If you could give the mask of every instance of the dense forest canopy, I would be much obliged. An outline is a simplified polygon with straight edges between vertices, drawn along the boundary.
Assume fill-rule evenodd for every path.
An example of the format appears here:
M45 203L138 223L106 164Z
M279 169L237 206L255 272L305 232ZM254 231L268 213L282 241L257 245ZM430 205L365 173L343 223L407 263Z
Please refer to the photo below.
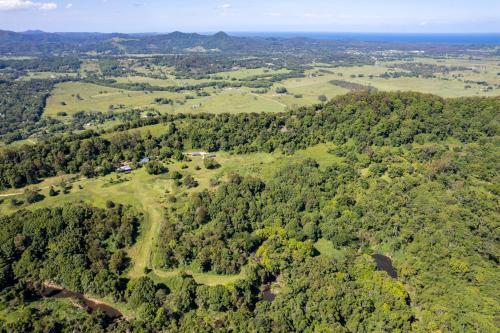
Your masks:
M19 149L7 149L0 153L0 188L22 187L27 184L34 184L46 177L53 176L62 171L69 173L83 172L87 176L106 174L114 170L113 165L124 160L139 160L145 156L181 156L184 149L201 148L211 151L221 150L245 153L258 151L271 152L277 149L289 153L323 142L334 142L340 144L353 140L360 149L372 145L400 146L405 144L435 142L453 138L461 142L472 142L483 138L494 137L498 131L498 110L500 106L500 98L468 98L444 100L435 96L415 93L373 93L361 92L339 97L323 106L315 108L305 108L281 114L265 114L213 115L209 114L166 116L162 119L169 125L166 133L157 137L148 137L119 133L109 139L105 139L90 131L78 135L58 136L33 146L26 145Z
M103 296L112 295L116 301L133 305L140 313L139 320L112 322L91 317L84 320L92 327L105 327L113 331L126 331L132 326L146 330L189 330L194 327L282 332L323 330L338 331L494 331L498 302L498 188L498 98L476 98L446 99L414 93L357 92L334 99L325 105L278 114L164 116L167 131L160 136L118 133L106 140L96 133L56 136L41 143L1 152L0 169L2 188L20 187L63 172L95 177L111 172L119 161L140 159L147 156L182 160L185 148L201 148L210 151L226 150L238 153L282 151L287 154L323 142L334 142L331 152L338 162L322 168L313 158L281 167L270 181L234 174L213 190L196 192L168 208L158 241L158 261L163 269L191 266L218 274L236 274L244 270L247 277L232 286L202 286L187 274L179 288L172 290L145 277L131 280L120 276L129 264L124 249L134 244L138 218L124 207L110 202L108 211L79 205L17 213L2 219L2 268L3 302L11 307L36 296L26 295L23 301L18 293L23 285L53 281L67 288ZM377 269L370 255L375 247L395 254L396 279ZM19 331L53 315L49 313L36 313L35 319L5 326L6 330ZM280 290L272 303L262 299L261 286L271 284ZM323 239L340 252L320 253L313 245ZM65 318L60 327L75 327L71 318Z
M131 245L133 241L133 221L125 215L79 207L19 213L4 220L3 273L4 286L46 276L70 288L111 295L138 308L141 319L134 322L100 323L113 331L125 331L131 327L155 331L161 329L187 331L193 328L287 332L292 331L425 331L441 329L447 331L495 331L498 252L498 201L494 183L496 178L498 145L489 138L481 143L455 144L432 143L399 147L370 147L360 153L354 144L339 145L329 153L338 157L338 162L323 169L312 159L282 167L270 182L234 175L213 192L194 192L185 204L176 206L161 232L160 245L163 264L169 268L192 260L204 270L225 273L239 271L245 264L248 277L231 287L198 285L190 276L184 276L178 289L170 290L146 278L121 282L114 277L117 272L110 249ZM389 252L398 254L395 261L399 276L396 280L377 270L369 254L373 246L383 247ZM50 273L51 263L39 259L47 240L36 238L45 234L59 266L66 268ZM339 255L320 254L312 245L319 239L326 239L343 252ZM277 285L281 289L272 303L263 300L258 287L267 283ZM79 270L72 269L71 255L88 252L88 264L78 264ZM99 272L89 286L80 284L84 279L75 279L73 274L87 274L98 267ZM75 222L86 236L77 242L70 237L83 237L78 230L64 231ZM52 239L73 249L61 251L50 245ZM33 220L33 227L25 224L23 220ZM8 297L18 297L10 287L10 292ZM8 329L15 330L22 326L10 325ZM73 327L71 322L63 322L66 327ZM51 258L51 251L41 258ZM57 227L63 221L68 227Z
M499 143L498 46L421 43L383 43L331 40L235 37L222 32L210 35L192 33L140 34L58 33L0 31L0 332L444 332L497 332L500 318ZM409 87L417 92L397 90Z

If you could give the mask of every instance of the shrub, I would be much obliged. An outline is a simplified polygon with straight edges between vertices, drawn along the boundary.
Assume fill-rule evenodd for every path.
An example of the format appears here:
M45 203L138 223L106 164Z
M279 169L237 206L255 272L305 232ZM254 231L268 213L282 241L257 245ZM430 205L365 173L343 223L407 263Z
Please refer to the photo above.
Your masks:
M43 200L45 197L37 191L35 190L26 190L25 193L25 198L27 203L30 204L38 202Z
M60 193L54 189L55 188L51 186L49 190L49 196L53 197L58 195Z
M205 158L204 160L204 164L205 168L211 170L216 169L220 167L220 164L215 161L214 159L210 158Z
M288 91L286 87L280 87L276 88L276 93L280 94L284 94L288 93Z
M187 176L186 176L183 183L188 188L194 188L198 186L198 182L195 180L193 176L189 175Z
M149 173L147 174L156 175L162 174L168 172L168 168L167 168L161 163L157 161L152 161L146 164L146 171Z

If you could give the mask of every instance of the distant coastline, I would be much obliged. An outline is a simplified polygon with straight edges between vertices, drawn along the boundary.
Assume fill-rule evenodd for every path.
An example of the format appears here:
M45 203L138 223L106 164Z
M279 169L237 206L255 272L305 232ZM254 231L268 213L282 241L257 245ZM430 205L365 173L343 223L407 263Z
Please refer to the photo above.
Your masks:
M462 44L500 44L500 33L368 33L320 32L228 32L229 35L238 37L289 38L306 38L328 40L355 40L360 41L383 42L433 43Z

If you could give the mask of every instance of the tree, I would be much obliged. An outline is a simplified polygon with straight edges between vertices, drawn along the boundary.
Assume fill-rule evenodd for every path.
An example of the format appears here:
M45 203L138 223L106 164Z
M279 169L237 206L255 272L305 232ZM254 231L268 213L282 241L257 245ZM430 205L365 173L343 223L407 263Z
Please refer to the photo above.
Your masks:
M127 267L129 262L129 260L124 250L119 250L112 254L109 261L109 267L111 271L117 274L121 274Z
M198 182L196 181L192 175L187 175L184 179L183 184L188 188L193 188L198 186Z
M318 95L318 100L323 103L327 101L329 99L324 95L320 95L319 97Z
M94 169L90 163L87 162L82 165L80 170L82 174L83 175L88 178L92 178L95 176Z
M38 190L30 190L30 189L25 191L25 199L28 204L32 204L41 201L45 198Z
M220 164L218 163L212 158L211 158L208 157L203 160L205 168L211 170L216 169L220 167Z
M152 161L146 164L146 170L149 174L153 175L157 175L161 174L166 173L168 172L168 168L164 166L161 162L157 161Z
M276 93L280 94L284 94L288 93L288 91L286 87L280 87L276 88Z
M49 196L53 197L58 195L59 193L60 192L56 191L54 187L52 185L49 190Z
M152 303L155 297L156 289L154 282L150 278L146 276L147 277L141 277L137 279L130 280L127 286L127 299L130 304L134 307L138 307L145 303Z

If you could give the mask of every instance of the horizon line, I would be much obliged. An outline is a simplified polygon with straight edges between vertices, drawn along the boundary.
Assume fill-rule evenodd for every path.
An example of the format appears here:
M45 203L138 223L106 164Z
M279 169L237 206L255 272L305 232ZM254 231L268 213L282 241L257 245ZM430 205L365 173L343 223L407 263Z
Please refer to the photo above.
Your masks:
M21 30L12 30L0 28L0 30L19 33L32 32L57 33L88 33L111 34L168 34L176 32L187 33L210 34L215 34L221 32L228 34L237 33L244 33L248 34L253 33L263 33L270 34L274 33L301 34L373 34L400 35L468 35L489 34L493 35L500 34L500 31L490 32L456 32L448 31L440 32L436 31L422 32L413 31L405 32L364 31L339 31L319 30L311 31L289 30L284 31L274 30L208 30L181 30L159 31L145 31L129 32L111 31L107 32L101 31L51 31L34 28L20 31Z

